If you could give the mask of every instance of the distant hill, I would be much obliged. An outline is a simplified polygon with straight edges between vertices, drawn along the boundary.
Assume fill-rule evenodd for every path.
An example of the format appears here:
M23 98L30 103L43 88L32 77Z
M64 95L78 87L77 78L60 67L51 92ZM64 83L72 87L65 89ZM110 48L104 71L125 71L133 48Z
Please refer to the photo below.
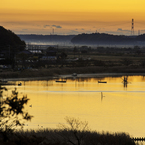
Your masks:
M4 28L5 27L0 26L0 50L4 50L9 49L19 51L19 50L23 50L25 47L26 46L25 42L21 40L18 36L11 31Z
M24 35L26 34L19 34L18 36L23 40L28 43L35 42L40 43L55 42L71 42L71 39L76 35L42 35L28 34Z
M101 33L94 33L90 34L80 34L72 38L71 42L75 44L131 44L135 43L133 44L139 44L137 43L144 42L145 44L145 34L137 36L130 36L120 35L116 35Z

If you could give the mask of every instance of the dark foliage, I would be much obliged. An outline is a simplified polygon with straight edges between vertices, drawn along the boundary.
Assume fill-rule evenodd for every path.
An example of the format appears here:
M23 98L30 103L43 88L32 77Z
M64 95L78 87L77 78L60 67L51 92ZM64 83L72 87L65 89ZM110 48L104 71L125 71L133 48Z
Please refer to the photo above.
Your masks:
M123 43L125 44L129 43L132 44L134 42L141 41L145 41L145 35L136 36L132 36L118 35L107 34L103 33L98 33L86 34L82 33L84 34L80 34L72 38L71 42L73 43L88 44L106 44L104 43L111 44L116 44L114 43L119 44L117 43L121 44Z
M77 138L75 138L73 133L72 130L53 130L43 129L45 130L41 130L33 131L35 130L27 131L19 131L15 132L10 136L9 137L9 141L7 142L3 142L2 141L3 145L78 145L78 143ZM83 137L79 143L81 145L122 145L135 145L135 143L133 139L127 134L123 133L113 133L115 134L107 133L99 133L95 131L86 131L82 132L77 132L79 136L83 136Z
M123 65L128 66L133 63L133 61L127 58L123 58L125 59L122 59L122 64L125 64Z
M76 35L40 35L32 34L28 35L30 34L26 35L22 34L17 36L21 37L20 38L28 42L31 41L29 42L35 41L39 41L44 42L48 41L46 42L51 41L51 42L54 41L59 41L57 42L62 41L69 41Z
M0 50L7 50L11 49L11 51L15 51L15 52L19 51L24 50L25 46L26 46L25 42L21 40L18 36L11 31L4 28L5 27L0 26Z
M23 96L22 98L18 98L18 91L17 93L16 89L12 91L12 95L11 96L6 98L5 100L3 97L3 90L8 90L4 87L1 87L0 85L0 100L1 98L0 107L0 137L4 142L9 140L9 135L12 134L15 129L16 128L21 127L19 128L23 128L24 124L24 121L28 121L31 120L32 116L27 113L29 112L25 112L24 109L24 105L27 104L28 100L27 96Z

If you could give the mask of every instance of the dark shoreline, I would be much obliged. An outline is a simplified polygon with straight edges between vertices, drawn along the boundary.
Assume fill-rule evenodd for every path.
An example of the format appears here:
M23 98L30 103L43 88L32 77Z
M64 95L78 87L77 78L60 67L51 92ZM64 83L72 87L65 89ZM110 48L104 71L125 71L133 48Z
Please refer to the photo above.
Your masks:
M80 67L74 68L62 67L64 68L59 68L35 69L19 71L5 70L1 71L0 74L0 79L3 80L11 81L36 80L56 79L61 78L73 78L74 76L71 74L76 73L77 73L77 75L76 77L83 78L88 77L86 78L96 77L94 78L105 77L110 77L129 76L135 76L140 75L144 76L145 74L145 68L140 68L122 67Z

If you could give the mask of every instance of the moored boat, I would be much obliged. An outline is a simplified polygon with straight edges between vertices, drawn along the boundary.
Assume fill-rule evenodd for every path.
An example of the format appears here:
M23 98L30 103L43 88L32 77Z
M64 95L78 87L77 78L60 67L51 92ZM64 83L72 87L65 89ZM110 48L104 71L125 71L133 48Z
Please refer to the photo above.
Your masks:
M61 83L66 83L66 81L55 81Z
M98 83L108 83L105 81L98 81Z

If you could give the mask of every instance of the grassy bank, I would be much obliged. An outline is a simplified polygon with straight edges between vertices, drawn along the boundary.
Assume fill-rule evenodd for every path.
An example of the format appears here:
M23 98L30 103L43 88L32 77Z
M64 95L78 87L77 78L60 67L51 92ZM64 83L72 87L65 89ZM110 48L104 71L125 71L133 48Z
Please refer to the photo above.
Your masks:
M48 68L32 69L28 69L21 71L4 70L0 72L0 77L1 79L14 78L20 78L43 77L48 77L53 76L64 75L76 73L79 74L102 73L145 73L145 68L141 67L127 66L115 66L111 67L99 66L88 66L86 67L71 67L53 68Z
M112 48L109 52L109 48L105 49L104 50L104 51L99 52L95 49L83 54L78 52L74 54L74 53L70 51L66 51L67 55L67 59L59 59L54 62L47 60L40 60L36 62L32 62L24 61L23 63L15 65L15 71L9 69L1 69L0 72L0 77L1 79L12 78L16 78L47 77L61 75L66 75L75 73L80 74L102 73L145 73L145 55L144 53L140 54L136 54L134 50L126 49L117 49L112 51ZM16 71L19 67L19 69L26 68L32 68L30 69L25 69L20 71ZM118 53L121 51L123 53Z
M100 133L92 131L88 131L80 132L79 131L75 132L71 130L60 130L42 129L44 130L39 130L33 131L35 130L27 131L18 131L8 135L8 138L10 138L6 141L2 141L1 139L1 145L104 145L102 144L111 145L135 145L135 143L128 134L122 133L113 133L115 134L107 133Z

